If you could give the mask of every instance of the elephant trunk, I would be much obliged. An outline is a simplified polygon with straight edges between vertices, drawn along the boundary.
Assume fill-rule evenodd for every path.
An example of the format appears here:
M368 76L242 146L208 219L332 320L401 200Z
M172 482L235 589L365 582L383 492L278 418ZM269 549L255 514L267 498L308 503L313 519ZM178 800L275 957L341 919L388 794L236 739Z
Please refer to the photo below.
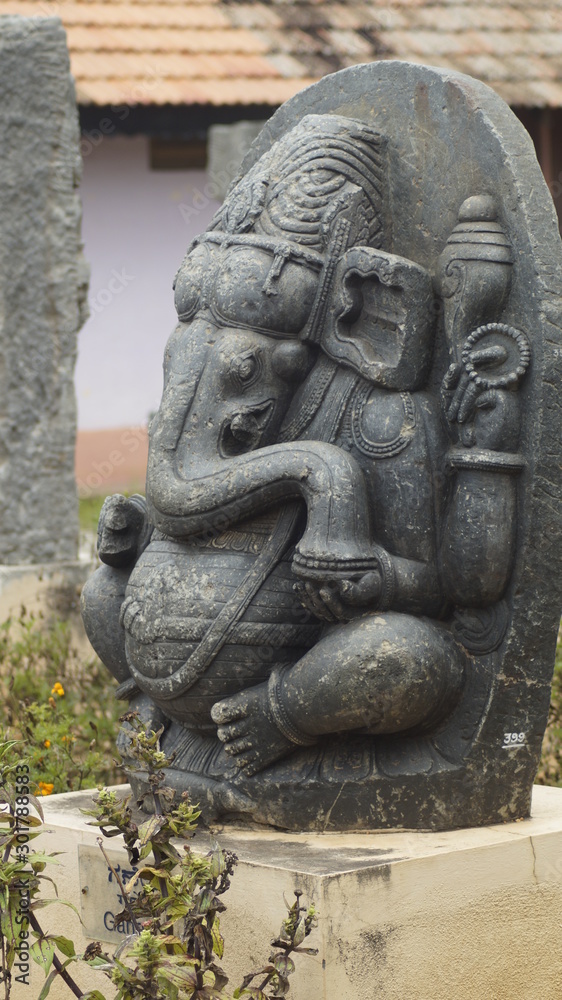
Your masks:
M271 505L299 498L305 501L308 514L306 528L295 554L294 569L308 577L318 575L327 570L345 575L366 570L378 564L370 540L369 510L363 473L354 459L340 448L324 442L308 441L276 444L232 457L208 460L191 448L179 474L177 450L163 447L156 427L150 446L147 479L147 494L150 518L158 529L169 535L183 537L208 531L217 532Z

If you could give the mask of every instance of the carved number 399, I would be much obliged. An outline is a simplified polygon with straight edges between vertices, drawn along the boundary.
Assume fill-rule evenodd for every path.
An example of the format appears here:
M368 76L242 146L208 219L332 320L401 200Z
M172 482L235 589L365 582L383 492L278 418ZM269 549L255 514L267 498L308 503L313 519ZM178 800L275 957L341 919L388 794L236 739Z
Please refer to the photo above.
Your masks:
M504 738L503 747L509 747L514 746L521 745L525 743L525 733L517 733L505 733Z

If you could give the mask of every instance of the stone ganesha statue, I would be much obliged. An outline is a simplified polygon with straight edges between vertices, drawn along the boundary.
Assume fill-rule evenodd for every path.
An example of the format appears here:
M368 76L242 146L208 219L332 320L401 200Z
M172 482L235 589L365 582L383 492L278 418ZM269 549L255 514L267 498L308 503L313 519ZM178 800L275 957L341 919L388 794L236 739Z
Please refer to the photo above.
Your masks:
M339 73L289 102L268 124L208 232L193 241L175 279L178 324L166 347L163 400L151 424L146 496L108 498L98 525L101 566L83 591L83 617L93 646L120 683L119 693L154 727L163 725L162 747L176 756L168 780L200 802L206 819L242 818L290 829L435 828L490 822L526 814L547 703L548 665L533 703L519 699L516 718L507 716L515 688L530 681L507 670L522 556L522 524L528 523L530 367L540 330L520 307L519 241L528 224L512 221L513 179L501 186L477 156L450 184L429 179L420 166L423 151L414 146L408 185L404 175L404 136L423 119L436 137L445 126L395 93L397 80L410 98L432 88L460 116L464 78L400 64L376 64ZM553 607L548 633L550 662L558 606ZM374 94L368 113L358 96L362 88ZM485 87L482 100L502 105ZM455 125L447 138L455 156Z

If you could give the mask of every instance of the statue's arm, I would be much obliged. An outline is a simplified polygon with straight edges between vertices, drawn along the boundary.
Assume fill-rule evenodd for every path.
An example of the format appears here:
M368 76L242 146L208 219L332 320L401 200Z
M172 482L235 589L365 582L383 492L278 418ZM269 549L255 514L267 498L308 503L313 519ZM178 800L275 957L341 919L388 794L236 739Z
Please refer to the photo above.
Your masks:
M147 515L145 498L137 495L127 498L120 494L106 498L101 511L98 528L98 554L102 564L84 586L81 597L81 606L83 621L89 640L100 658L124 688L124 695L129 696L136 688L130 677L125 648L125 637L122 625L122 613L129 577L137 559L148 543L152 530Z
M484 606L501 600L509 579L514 559L516 536L516 481L514 473L518 468L507 470L500 460L494 465L494 454L466 456L466 465L458 465L452 469L455 480L450 504L445 520L440 555L440 566L443 589L452 602L464 606ZM475 463L479 460L488 462L488 468L478 468ZM464 456L455 455L453 461L460 462Z
M305 608L324 621L349 620L373 611L393 610L413 614L439 617L445 606L436 565L393 555L376 543L370 549L372 554L377 553L378 568L350 578L312 579L301 580L294 587Z
M148 518L146 499L138 494L128 498L118 494L106 499L101 511L98 528L98 554L102 564L84 586L81 597L81 608L84 625L90 642L104 664L119 682L115 697L129 702L129 709L136 712L147 729L157 730L169 721L147 695L141 692L130 673L126 651L122 615L129 576L137 560L150 541L153 528Z
M462 385L458 372L451 368L444 382L444 407L451 434L452 442L447 458L448 469L451 479L450 498L444 514L440 542L439 565L443 591L454 604L476 607L488 605L501 599L507 586L513 565L516 543L517 497L517 477L523 466L522 456L517 451L520 424L519 399L516 389L492 388L475 394L471 385Z
M387 607L380 610L390 609L407 613L435 616L439 616L443 609L445 602L441 591L439 577L435 564L407 559L397 556L389 556L393 577L393 593Z
M146 498L137 494L128 498L116 493L105 500L101 511L98 525L97 548L100 560L108 566L123 568L132 566L149 542L153 528L148 519Z
M443 402L450 443L445 457L447 468L446 483L440 506L436 558L423 562L394 555L375 542L370 551L377 554L378 565L375 570L350 579L310 580L298 586L299 595L309 610L325 620L343 620L374 611L394 610L412 614L440 617L452 605L475 607L490 605L501 599L509 582L516 546L517 479L523 464L518 448L520 425L520 402L516 383L506 388L475 386L457 366L452 366L444 381Z

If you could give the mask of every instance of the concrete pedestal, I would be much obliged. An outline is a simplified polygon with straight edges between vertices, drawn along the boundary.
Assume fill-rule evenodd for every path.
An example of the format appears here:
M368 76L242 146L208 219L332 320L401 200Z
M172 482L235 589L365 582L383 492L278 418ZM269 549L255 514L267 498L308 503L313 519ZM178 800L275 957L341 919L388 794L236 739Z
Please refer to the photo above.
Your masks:
M79 606L79 597L82 586L95 567L95 562L93 558L73 561L20 565L16 566L0 564L0 618L3 622L9 617L17 618L22 605L30 612L65 617Z
M73 644L88 658L93 657L93 651L86 637L80 613L80 593L84 584L96 567L95 559L86 557L81 559L38 564L10 565L0 564L0 621L5 622L9 617L17 623L23 606L29 614L44 616L45 620L56 619L66 620L70 627Z
M535 787L532 819L498 826L442 833L293 834L225 828L196 837L202 851L214 840L237 853L240 861L225 901L229 907L221 922L227 943L223 963L234 989L246 972L258 967L268 959L269 945L284 916L283 895L289 900L297 887L319 910L319 925L306 943L319 949L317 957L299 956L290 994L295 1000L516 1000L559 1000L562 984L562 789ZM117 891L104 861L95 853L97 831L86 824L78 809L89 801L89 793L74 793L45 800L47 827L39 842L44 850L65 851L56 875L61 898L70 899L82 912L86 934L69 908L52 906L40 913L44 926L73 937L79 950L85 946L92 930L108 941L122 938L111 929ZM43 974L37 969L30 988L17 985L13 1000L35 997ZM78 980L111 996L105 977L85 972ZM125 852L108 840L104 842L113 862L129 868ZM51 994L55 998L69 995L62 983L56 983Z

